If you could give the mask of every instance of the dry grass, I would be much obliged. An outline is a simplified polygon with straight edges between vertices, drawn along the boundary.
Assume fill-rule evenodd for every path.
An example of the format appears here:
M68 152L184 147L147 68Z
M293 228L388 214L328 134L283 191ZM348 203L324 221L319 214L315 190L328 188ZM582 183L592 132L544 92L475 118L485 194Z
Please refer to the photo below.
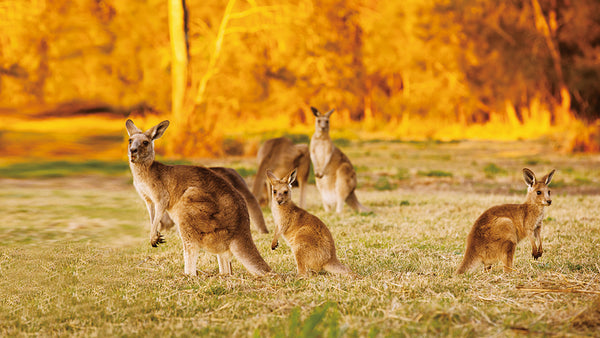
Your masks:
M0 227L0 335L96 335L321 336L429 336L562 335L597 335L600 282L600 180L598 156L564 156L551 152L550 145L540 141L501 143L468 142L450 143L406 143L372 142L343 147L359 170L359 199L377 212L366 216L347 211L341 216L323 212L314 186L309 187L308 209L323 219L334 235L339 258L361 276L353 279L327 274L298 279L290 249L282 242L278 250L270 251L271 234L254 234L255 242L276 274L258 278L250 275L235 261L233 276L219 276L215 257L208 254L200 257L198 278L184 276L180 241L174 232L167 234L167 244L153 249L148 244L146 211L127 176L94 176L17 180L3 178L0 184L2 223ZM537 262L531 258L527 240L518 245L513 273L505 274L500 266L463 276L452 275L463 254L465 238L473 221L483 210L494 204L520 202L525 195L520 170L525 165L537 172L558 168L552 185L555 200L547 212L543 230L544 254ZM252 158L209 163L249 169L254 166ZM423 176L419 172L444 171L452 176ZM265 208L268 229L274 229L270 212ZM491 172L483 170L491 163L503 170Z

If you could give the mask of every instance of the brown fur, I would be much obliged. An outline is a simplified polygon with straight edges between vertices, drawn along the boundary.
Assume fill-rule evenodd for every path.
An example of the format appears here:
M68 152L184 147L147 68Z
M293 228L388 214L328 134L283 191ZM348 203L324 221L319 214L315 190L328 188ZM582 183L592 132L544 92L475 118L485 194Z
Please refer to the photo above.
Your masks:
M355 190L357 183L357 178L353 167L347 156L338 148L333 143L329 135L329 117L333 113L333 109L325 114L321 114L316 108L311 107L312 111L316 118L315 125L315 132L311 138L310 147L310 156L315 174L316 185L320 193L323 205L325 210L329 211L335 208L336 212L340 213L343 211L344 203L347 203L353 210L361 212L370 212L371 210L360 203L355 194Z
M238 172L231 168L219 167L210 167L209 169L220 175L236 189L245 199L252 225L256 228L256 230L262 233L268 233L262 211L258 202L248 187L248 186L243 178ZM167 213L165 213L160 222L160 231L165 231L170 229L175 225L174 223Z
M268 180L265 180L267 169L271 169L277 176L282 176L288 173L294 168L298 168L297 183L300 191L299 202L299 207L304 207L305 199L305 189L309 174L310 168L310 158L307 144L295 144L287 136L266 140L257 153L258 167L252 190L253 194L259 201L263 205L269 201L269 196L270 188L268 184Z
M548 186L554 174L553 170L537 182L535 175L531 170L524 168L523 173L525 181L528 186L528 190L525 202L521 204L506 204L492 207L484 212L475 222L468 236L464 258L456 273L461 274L475 269L482 262L488 270L497 260L503 262L505 272L512 271L515 249L518 243L528 237L532 246L532 255L536 260L543 254L541 235L542 222L544 215L544 207L551 204L550 190Z
M220 273L231 273L230 258L234 255L252 274L263 274L269 272L270 268L260 255L251 237L249 216L244 197L220 175L205 167L178 165L165 165L154 160L154 150L153 141L162 136L170 122L164 121L144 132L137 128L130 119L125 124L130 137L128 151L135 188L146 203L150 216L151 225L150 242L153 247L165 242L158 230L160 220L167 211L178 227L184 250L185 273L195 275L197 259L201 248L218 256Z
M354 273L347 267L338 261L333 238L328 228L320 219L294 204L291 198L291 185L296 175L296 169L280 180L268 169L267 173L272 189L272 196L271 207L276 226L275 233L271 247L274 251L278 245L278 240L281 235L291 248L297 265L297 271L299 275L308 275L310 271L318 272L324 270L329 272L352 275Z

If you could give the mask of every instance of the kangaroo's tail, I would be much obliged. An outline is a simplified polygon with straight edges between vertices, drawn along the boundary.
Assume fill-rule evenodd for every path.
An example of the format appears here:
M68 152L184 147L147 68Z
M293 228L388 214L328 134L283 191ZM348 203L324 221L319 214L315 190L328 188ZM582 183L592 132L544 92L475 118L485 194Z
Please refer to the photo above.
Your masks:
M346 203L353 209L356 211L361 212L372 212L371 208L366 207L359 202L354 191L346 198Z
M230 251L242 264L248 271L254 275L263 275L271 271L271 269L267 263L263 259L255 245L249 232L243 232L245 234L233 239L230 245Z
M465 273L470 271L477 266L479 262L478 261L475 257L473 257L472 251L468 245L466 251L465 249L465 254L461 263L455 272L456 275Z
M258 201L255 196L248 188L245 187L239 190L246 202L251 222L258 231L262 233L268 233L268 229L267 229L262 211Z
M335 256L333 259L332 259L327 263L323 266L323 269L331 273L342 274L350 275L354 275L353 271L345 265L340 262L339 261Z

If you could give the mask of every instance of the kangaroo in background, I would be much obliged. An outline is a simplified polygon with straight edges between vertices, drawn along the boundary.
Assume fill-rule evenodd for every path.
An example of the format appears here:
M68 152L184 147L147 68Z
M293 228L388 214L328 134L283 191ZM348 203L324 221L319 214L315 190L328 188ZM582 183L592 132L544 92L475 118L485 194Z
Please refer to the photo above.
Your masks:
M461 274L473 270L481 263L485 264L486 269L490 269L492 264L498 261L503 261L505 272L510 272L512 268L516 245L527 236L532 244L532 255L534 259L541 257L543 252L541 236L542 222L544 215L544 208L552 203L549 186L555 171L555 169L538 181L534 173L529 168L523 168L523 175L528 188L525 202L521 204L505 204L492 207L484 212L475 222L467 238L466 251L461 264L455 274Z
M279 236L282 236L291 248L294 255L299 275L307 275L311 271L319 272L324 269L328 272L353 275L353 273L348 267L339 262L336 256L336 252L333 238L328 228L320 219L295 205L291 198L292 184L296 177L297 171L295 169L281 180L271 171L267 169L267 175L271 185L271 209L276 226L274 237L271 246L272 250L277 249Z
M329 211L335 208L337 213L342 213L345 201L353 209L360 212L370 212L371 210L360 203L355 194L355 189L357 185L357 178L353 167L347 156L338 148L334 144L329 135L329 120L330 116L335 110L333 109L322 115L316 108L310 107L316 118L315 123L315 131L311 139L310 146L310 157L312 162L315 175L316 185L320 193L325 211Z
M249 189L243 177L235 170L231 168L219 167L209 167L210 170L220 175L236 189L242 196L245 200L248 210L251 222L258 231L262 233L268 233L262 211L257 200ZM174 226L174 223L167 213L165 213L160 222L160 231L168 230Z
M295 168L298 168L297 183L300 191L299 206L304 208L305 202L305 189L309 174L310 168L310 156L307 144L294 144L293 141L286 137L280 137L267 140L260 148L257 155L258 167L252 190L254 196L262 203L268 203L270 188L265 178L267 168L271 169L275 174L281 176L285 175Z
M200 248L217 255L220 273L231 273L231 255L235 256L250 273L261 276L271 270L258 251L251 237L250 222L245 200L239 192L220 175L205 167L180 165L165 165L155 160L154 141L162 136L170 122L164 121L144 132L136 127L132 120L127 120L126 126L129 137L128 153L130 168L133 175L133 184L147 206L151 221L150 243L154 248L165 240L158 230L159 223L167 211L179 229L179 234L183 244L185 269L185 274L196 275L196 265Z

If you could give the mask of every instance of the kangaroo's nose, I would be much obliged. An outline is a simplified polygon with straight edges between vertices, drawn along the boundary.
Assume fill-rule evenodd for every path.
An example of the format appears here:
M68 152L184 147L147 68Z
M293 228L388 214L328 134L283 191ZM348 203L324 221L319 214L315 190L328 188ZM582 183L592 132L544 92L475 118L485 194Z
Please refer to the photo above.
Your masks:
M547 204L550 205L551 205L552 201L551 200L547 200Z
M131 148L130 151L131 154L133 154L137 153L138 149L136 148Z

